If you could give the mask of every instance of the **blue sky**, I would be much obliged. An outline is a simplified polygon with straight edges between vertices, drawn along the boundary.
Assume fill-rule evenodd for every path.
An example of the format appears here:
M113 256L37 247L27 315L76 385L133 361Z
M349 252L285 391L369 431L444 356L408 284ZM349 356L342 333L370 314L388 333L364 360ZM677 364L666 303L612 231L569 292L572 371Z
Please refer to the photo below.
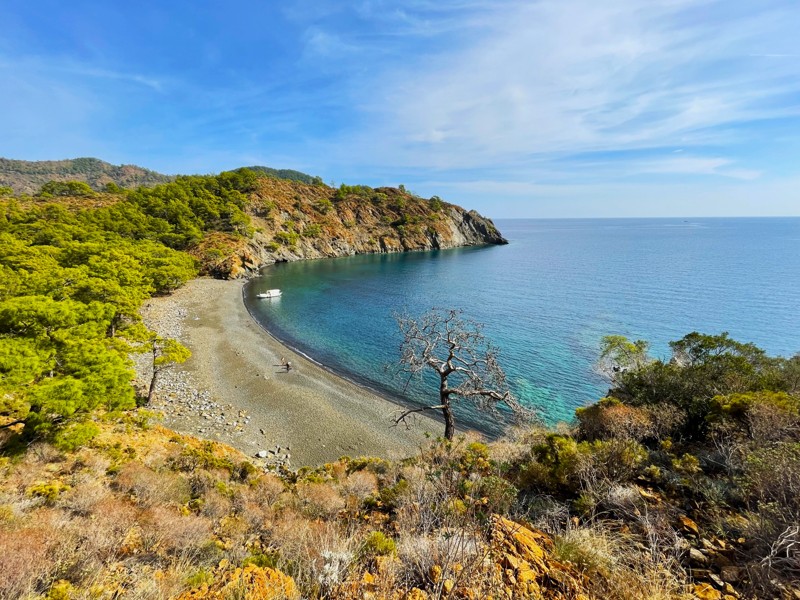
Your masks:
M401 184L424 196L437 195L495 217L800 215L800 4L795 0L504 0L220 1L184 0L127 2L2 0L0 50L0 156L32 160L93 156L115 163L133 163L166 173L208 173L253 164L302 170L336 183Z

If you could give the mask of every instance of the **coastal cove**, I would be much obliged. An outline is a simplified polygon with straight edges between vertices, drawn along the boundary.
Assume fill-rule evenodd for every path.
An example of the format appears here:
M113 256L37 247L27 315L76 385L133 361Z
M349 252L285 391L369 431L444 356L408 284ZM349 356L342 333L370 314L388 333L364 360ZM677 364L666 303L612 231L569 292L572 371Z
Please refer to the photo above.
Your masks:
M608 386L593 369L602 336L615 333L651 341L654 356L667 356L669 342L695 330L710 333L728 331L736 340L752 341L772 354L789 356L800 350L800 332L796 325L796 307L800 302L800 219L606 219L602 220L497 220L498 227L510 245L281 263L267 268L245 288L244 299L254 317L279 339L346 377L379 390L384 395L421 403L431 391L425 382L409 384L393 376L399 341L392 313L398 311L418 314L434 306L462 308L467 316L485 324L487 336L501 349L501 360L515 394L530 406L538 407L547 421L571 420L575 409L603 396ZM467 426L495 434L480 415L462 410L459 418ZM259 300L254 296L264 288L283 288L281 299ZM783 261L767 260L766 256L783 256Z

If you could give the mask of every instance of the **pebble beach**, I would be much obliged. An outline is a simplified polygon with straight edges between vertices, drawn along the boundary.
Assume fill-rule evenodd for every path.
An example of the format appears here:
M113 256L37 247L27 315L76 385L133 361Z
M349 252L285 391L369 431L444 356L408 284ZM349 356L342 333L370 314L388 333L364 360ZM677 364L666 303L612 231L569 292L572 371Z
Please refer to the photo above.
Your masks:
M282 465L293 468L330 462L344 455L398 458L410 455L425 441L425 433L441 434L442 425L432 419L420 417L412 429L394 426L392 416L401 408L395 403L326 370L286 347L258 325L247 311L242 299L243 280L195 279L169 296L150 299L140 312L145 324L161 336L178 339L191 350L192 356L185 364L175 366L160 375L155 399L150 408L163 414L163 424L177 431L231 445L267 465ZM150 377L149 355L137 355L136 362L139 385L143 387ZM282 361L291 361L292 369L287 372Z

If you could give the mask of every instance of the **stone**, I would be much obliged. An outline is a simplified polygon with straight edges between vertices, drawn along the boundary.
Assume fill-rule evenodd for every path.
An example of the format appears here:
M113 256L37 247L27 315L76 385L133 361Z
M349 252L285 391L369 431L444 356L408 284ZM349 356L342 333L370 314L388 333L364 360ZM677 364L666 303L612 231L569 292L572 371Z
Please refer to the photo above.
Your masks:
M696 523L686 515L681 515L679 518L682 528L685 532L690 533L694 535L699 537L699 529Z
M690 548L689 553L689 561L692 565L696 565L705 566L709 564L709 558L699 550L695 548Z
M709 575L709 578L713 585L719 589L723 589L725 588L725 584L717 575L713 573Z
M700 600L722 600L722 593L709 584L707 583L694 584L693 595Z
M258 458L263 458L261 459L267 458L268 454L269 453L265 450L260 450L254 455Z

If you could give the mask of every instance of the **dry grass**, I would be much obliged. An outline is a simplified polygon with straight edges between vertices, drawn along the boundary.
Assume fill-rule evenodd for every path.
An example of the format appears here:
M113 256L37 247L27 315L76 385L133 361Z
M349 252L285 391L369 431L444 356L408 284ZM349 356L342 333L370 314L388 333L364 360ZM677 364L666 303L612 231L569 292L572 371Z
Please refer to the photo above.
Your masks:
M587 575L593 592L600 598L612 598L620 600L668 600L683 597L687 582L685 574L676 561L669 557L653 560L650 554L639 549L638 541L634 536L615 533L602 526L571 528L555 539L556 556L561 560L572 564Z

